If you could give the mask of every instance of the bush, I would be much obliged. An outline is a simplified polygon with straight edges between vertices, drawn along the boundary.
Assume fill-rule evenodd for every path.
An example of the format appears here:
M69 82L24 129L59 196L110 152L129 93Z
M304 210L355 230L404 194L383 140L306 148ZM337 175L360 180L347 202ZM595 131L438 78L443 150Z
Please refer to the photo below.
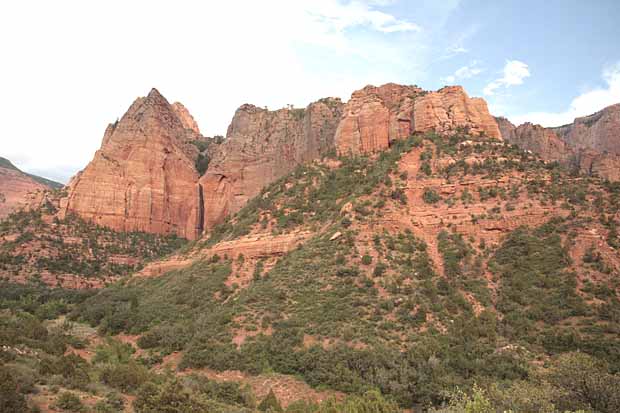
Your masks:
M136 413L201 413L207 410L206 406L200 401L190 395L178 381L171 381L160 387L150 381L141 387L133 404L134 409Z
M65 411L74 412L81 412L84 410L84 406L82 403L80 398L76 394L69 392L61 392L57 398L56 403L56 407L57 407Z
M434 190L430 188L425 188L423 195L423 201L428 204L434 204L440 201L441 200L441 196Z
M267 396L261 402L258 407L258 410L264 412L284 412L279 402L272 389L271 389Z
M448 404L446 407L438 409L430 409L428 413L494 413L496 412L484 391L477 386L475 384L471 396L461 391L457 391L452 395Z
M6 412L23 413L28 412L28 409L24 395L21 392L18 383L5 366L0 366L0 412Z
M361 263L364 265L370 265L372 262L372 258L370 255L366 254L361 258Z
M376 277L382 276L388 268L386 264L381 262L378 262L375 267L373 271L373 275Z
M565 410L574 409L594 410L603 413L614 413L620 411L620 375L613 375L608 373L606 365L602 361L583 353L574 352L564 354L558 357L547 376L548 381L559 390L560 397L556 400L557 406Z
M146 381L148 374L147 370L142 366L132 361L127 364L109 364L104 366L101 371L100 378L103 383L124 392L130 392L135 390Z

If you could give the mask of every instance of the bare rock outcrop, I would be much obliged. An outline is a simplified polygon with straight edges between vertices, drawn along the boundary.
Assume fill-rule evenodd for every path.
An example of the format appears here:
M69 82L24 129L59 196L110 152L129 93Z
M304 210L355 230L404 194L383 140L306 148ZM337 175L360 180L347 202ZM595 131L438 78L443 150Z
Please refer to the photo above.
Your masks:
M250 199L258 194L263 187L293 170L297 165L315 159L332 148L335 131L341 116L343 103L338 99L326 98L313 103L304 109L283 109L272 111L247 104L242 106L237 110L229 127L226 138L213 156L206 174L200 180L203 195L204 215L204 227L208 228L220 222L227 216L238 211Z
M201 134L197 123L193 117L183 104L179 102L175 102L170 106L179 119L184 127L191 130L197 134Z
M200 191L194 157L197 152L189 142L198 138L197 127L188 112L180 105L173 106L154 88L147 97L139 98L133 103L121 120L108 126L103 137L102 145L86 168L71 180L68 197L63 203L62 213L71 212L98 224L118 230L136 230L162 234L174 234L191 239L196 238L202 231Z
M501 135L496 120L490 115L486 102L481 98L470 98L461 86L447 86L435 92L430 92L416 99L414 109L414 130L418 132L434 131L440 133L446 133L460 128L464 128L475 134L484 134L489 137L500 139Z
M572 124L551 128L546 128L528 123L516 127L505 118L496 118L503 139L524 149L531 151L547 161L556 161L569 168L574 168L587 175L593 175L614 181L620 180L620 103L608 107L592 115L575 119Z
M579 150L588 149L598 153L606 153L620 155L620 103L606 107L598 112L588 116L576 118L572 124L551 128L559 137L572 147Z
M407 137L412 131L413 113L415 97L423 91L415 86L404 86L390 83L379 87L368 86L353 93L350 99L344 107L342 119L338 126L334 140L338 154L348 154L371 153L383 150L388 147L390 141Z
M574 151L552 131L539 125L535 125L530 123L525 123L515 128L515 138L511 143L515 144L538 155L546 161L556 161L568 164L574 159Z
M342 120L336 132L335 141L338 153L345 154L371 153L383 150L388 147L391 141L408 137L413 132L429 132L448 133L459 128L467 129L472 133L478 134L483 133L492 138L500 138L501 134L494 118L490 115L485 100L478 98L470 98L460 86L446 87L435 92L426 92L416 86L404 86L391 83L378 87L368 86L354 93L345 107Z

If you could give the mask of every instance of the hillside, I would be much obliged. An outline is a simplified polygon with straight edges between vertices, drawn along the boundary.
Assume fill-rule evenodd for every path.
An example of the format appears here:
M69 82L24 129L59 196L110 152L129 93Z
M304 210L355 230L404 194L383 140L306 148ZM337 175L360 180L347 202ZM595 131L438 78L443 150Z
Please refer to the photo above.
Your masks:
M119 122L110 125L92 162L65 189L40 191L0 223L0 329L1 401L18 413L33 405L42 411L229 412L284 411L293 413L358 412L616 412L620 407L617 389L620 385L620 185L600 161L614 154L573 144L613 135L608 117L596 115L560 131L529 124L517 126L489 114L486 103L453 86L430 92L414 86L388 85L359 89L346 104L328 97L301 109L269 110L243 104L235 114L225 138L204 138L187 110L179 103L170 104L156 89L135 101Z
M91 361L68 358L66 362L122 394L126 401L135 393L143 401L147 390L160 397L185 389L185 402L216 411L251 411L256 400L268 399L269 391L291 411L318 411L319 407L297 410L295 399L321 400L333 396L345 403L384 403L367 391L377 389L403 407L421 411L440 404L455 387L470 389L499 408L517 411L559 411L585 409L610 413L618 405L613 390L619 381L620 355L618 348L620 245L617 230L620 187L595 178L570 174L557 163L547 162L502 141L461 131L445 135L417 134L393 143L388 150L373 155L327 158L302 166L268 186L235 215L177 255L148 265L143 271L106 288L94 296L71 298L59 313L68 312L80 330L97 327L98 335L88 334L76 342L76 332L62 337L71 350ZM103 402L102 393L67 379L60 386L78 391L85 403ZM599 384L588 385L586 396L561 378L566 375L585 374ZM172 367L178 380L162 385L162 365ZM30 292L7 290L15 294L8 304L20 309L19 298ZM53 400L45 384L34 400ZM36 374L49 385L54 369ZM112 334L118 341L101 342L100 334ZM30 356L20 355L11 363L17 367ZM347 394L366 394L358 400L345 398ZM59 364L63 357L49 356ZM451 403L466 403L457 397Z
M48 191L39 199L24 208L12 213L0 222L0 280L23 283L41 283L52 287L75 288L100 288L109 283L142 268L145 262L165 255L177 249L185 243L182 239L172 236L160 236L141 232L129 232L121 233L89 223L74 215L61 216L59 209L60 200L65 194L61 191Z
M49 189L57 189L62 187L62 184L40 177L22 172L6 158L0 157L0 219L4 218L10 213L18 208L28 202L28 198L33 193Z
M615 372L620 366L617 323L620 258L617 248L618 187L582 177L571 177L555 164L547 164L503 142L459 134L446 137L431 134L398 142L387 152L372 158L343 158L301 168L269 187L186 257L188 266L154 278L134 277L88 300L79 311L81 320L108 327L113 319L116 327L107 331L139 334L141 347L167 353L181 350L180 369L240 370L254 375L271 371L302 376L308 384L345 392L361 392L376 386L403 406L436 404L442 400L442 391L457 385L525 380L533 376L535 367L562 353L579 350L606 361ZM299 237L287 250L272 252L265 238L283 239L294 234ZM137 299L132 309L119 304ZM103 310L112 306L118 310L106 316ZM430 353L437 361L427 365Z

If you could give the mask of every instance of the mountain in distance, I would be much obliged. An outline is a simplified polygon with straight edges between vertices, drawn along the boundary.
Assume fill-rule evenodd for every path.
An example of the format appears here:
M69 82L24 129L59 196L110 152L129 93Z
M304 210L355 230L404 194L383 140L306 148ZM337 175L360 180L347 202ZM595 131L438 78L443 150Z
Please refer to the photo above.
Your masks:
M63 184L38 176L22 172L6 158L0 157L0 218L7 216L10 212L23 205L27 200L29 194L39 191L62 188Z

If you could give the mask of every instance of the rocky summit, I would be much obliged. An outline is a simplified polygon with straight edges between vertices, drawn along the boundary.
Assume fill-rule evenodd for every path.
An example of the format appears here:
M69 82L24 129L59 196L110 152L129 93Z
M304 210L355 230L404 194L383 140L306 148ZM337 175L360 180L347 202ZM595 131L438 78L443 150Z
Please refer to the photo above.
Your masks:
M180 105L173 106L154 88L147 96L136 100L120 120L108 126L104 134L101 147L86 168L75 176L67 186L68 196L60 208L66 213L74 213L97 224L121 231L144 231L154 233L171 233L193 240L202 230L201 208L198 181L199 176L195 166L197 150L191 143L200 139L196 126L188 112Z
M180 103L169 104L155 89L145 98L139 98L118 122L108 126L100 149L86 169L74 177L68 186L68 198L62 207L63 211L75 213L85 219L118 230L138 230L163 234L173 233L191 240L238 210L267 185L293 170L297 165L319 159L331 151L343 154L369 154L387 149L393 141L405 139L412 133L434 131L445 133L462 128L494 138L501 138L498 126L482 99L469 98L462 87L447 87L435 92L426 92L416 86L387 84L379 87L369 86L353 93L346 105L336 98L326 98L310 104L304 109L289 108L271 111L247 104L237 109L222 145L212 145L208 153L208 168L201 170L197 167L198 147L213 140L203 138L190 112Z

